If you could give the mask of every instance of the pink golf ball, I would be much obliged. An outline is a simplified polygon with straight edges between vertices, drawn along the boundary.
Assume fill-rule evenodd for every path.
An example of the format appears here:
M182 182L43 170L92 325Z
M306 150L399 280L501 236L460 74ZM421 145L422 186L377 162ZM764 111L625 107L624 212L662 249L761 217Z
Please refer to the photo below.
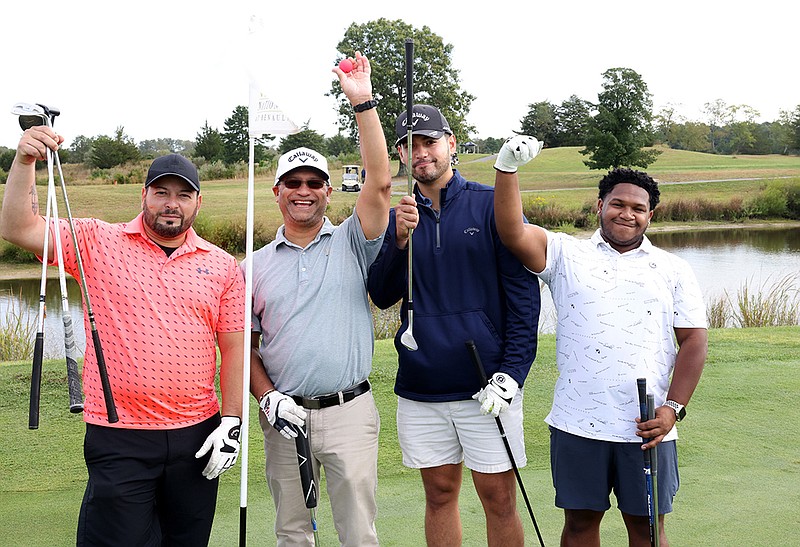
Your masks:
M354 67L353 63L348 59L346 58L339 62L339 67L344 73L348 73L351 72Z

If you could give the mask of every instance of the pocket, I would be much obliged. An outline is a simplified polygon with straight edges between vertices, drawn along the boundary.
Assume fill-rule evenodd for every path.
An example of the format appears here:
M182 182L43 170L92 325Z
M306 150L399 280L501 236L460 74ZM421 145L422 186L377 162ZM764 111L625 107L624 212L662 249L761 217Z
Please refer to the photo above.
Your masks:
M455 314L414 316L414 336L421 350L412 352L400 346L398 350L401 354L401 366L398 372L398 385L403 387L405 391L428 396L442 396L442 400L452 400L468 398L483 386L465 344L469 340L475 343L488 376L495 372L502 359L504 348L497 330L482 310L474 310Z

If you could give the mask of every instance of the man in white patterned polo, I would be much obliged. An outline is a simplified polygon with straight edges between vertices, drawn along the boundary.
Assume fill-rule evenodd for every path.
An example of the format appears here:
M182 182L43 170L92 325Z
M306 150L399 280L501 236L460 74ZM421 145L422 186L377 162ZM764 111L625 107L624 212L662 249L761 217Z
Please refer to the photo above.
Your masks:
M551 466L557 506L563 508L566 517L560 545L600 546L600 522L610 506L609 495L613 489L632 546L651 544L642 450L658 445L659 471L658 489L660 545L667 545L663 515L672 511L672 500L679 487L675 424L685 416L685 408L699 381L707 353L707 324L705 308L696 278L685 260L653 246L644 234L661 195L656 182L645 173L625 168L612 169L600 182L597 205L600 228L588 239L579 239L519 221L522 215L517 168L538 155L542 145L533 137L517 136L505 143L496 160L495 212L498 231L505 245L550 288L557 313L556 342L558 376L551 410L546 419L551 431ZM640 423L636 379L645 377L656 402L655 418Z

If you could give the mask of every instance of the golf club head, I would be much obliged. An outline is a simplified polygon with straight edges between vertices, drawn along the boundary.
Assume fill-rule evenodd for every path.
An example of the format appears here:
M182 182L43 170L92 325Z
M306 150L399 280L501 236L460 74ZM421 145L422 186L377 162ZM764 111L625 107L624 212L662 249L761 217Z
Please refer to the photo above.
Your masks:
M418 350L418 346L416 341L413 335L413 316L411 311L409 310L408 314L408 318L409 322L407 329L402 333L400 341L403 346L410 351L414 351Z
M16 103L12 108L11 113L18 116L20 127L24 130L26 130L33 126L48 125L48 115L46 107L38 104L22 103Z
M19 122L22 129L26 130L31 127L42 125L48 125L52 127L56 116L60 115L60 109L53 107L49 107L40 103L33 104L29 103L16 103L12 108L12 114L19 116Z

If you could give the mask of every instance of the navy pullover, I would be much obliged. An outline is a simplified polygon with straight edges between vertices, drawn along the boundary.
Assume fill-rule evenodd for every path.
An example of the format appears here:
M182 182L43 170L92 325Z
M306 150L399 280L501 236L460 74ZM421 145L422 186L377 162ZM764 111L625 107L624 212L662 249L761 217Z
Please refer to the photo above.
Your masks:
M403 322L394 340L400 361L394 391L401 397L424 402L444 402L468 399L482 387L479 377L465 346L467 339L475 342L488 377L497 372L504 372L523 385L536 354L540 299L538 281L511 253L501 242L495 227L493 188L466 180L454 169L454 176L441 192L439 212L433 210L428 199L421 195L414 185L420 220L413 234L413 335L419 346L417 351L408 351L400 342L400 336L407 328L407 249L399 250L396 245L395 212L391 211L389 224L381 251L369 271L368 288L371 299L379 308L386 309L402 299L401 316Z

